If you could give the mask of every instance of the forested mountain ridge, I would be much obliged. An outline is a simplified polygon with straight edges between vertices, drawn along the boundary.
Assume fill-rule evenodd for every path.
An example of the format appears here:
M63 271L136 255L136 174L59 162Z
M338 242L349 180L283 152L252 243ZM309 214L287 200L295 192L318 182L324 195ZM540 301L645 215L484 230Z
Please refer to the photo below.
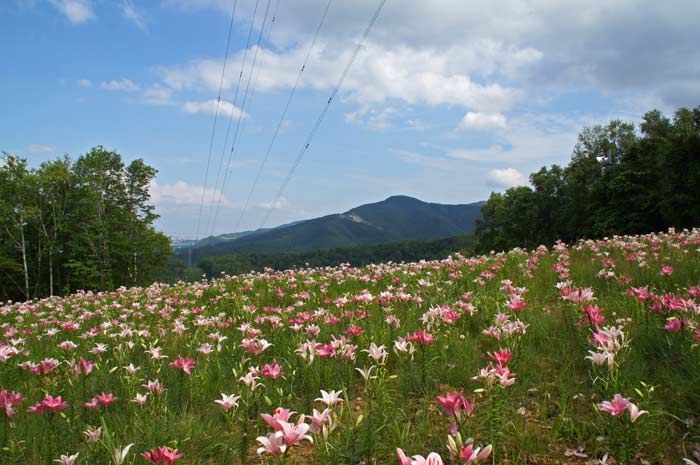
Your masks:
M463 235L439 239L393 242L374 245L366 245L316 250L304 252L270 253L244 253L207 256L199 261L195 270L188 273L185 262L180 259L172 259L168 274L165 279L172 282L184 278L193 280L200 279L203 274L209 277L218 277L222 272L230 275L246 273L253 271L263 271L266 267L279 270L306 267L335 266L344 263L354 266L364 266L372 263L393 262L417 262L424 260L441 259L458 252L467 255L473 254L475 240L473 235Z
M235 253L261 253L306 252L315 250L378 244L400 241L427 240L470 234L474 231L476 220L481 217L480 209L484 202L455 205L447 205L424 202L408 196L393 196L379 202L362 205L342 213L329 215L280 227L262 232L256 232L227 241L221 241L210 246L196 247L192 254L197 260L207 256L214 256Z

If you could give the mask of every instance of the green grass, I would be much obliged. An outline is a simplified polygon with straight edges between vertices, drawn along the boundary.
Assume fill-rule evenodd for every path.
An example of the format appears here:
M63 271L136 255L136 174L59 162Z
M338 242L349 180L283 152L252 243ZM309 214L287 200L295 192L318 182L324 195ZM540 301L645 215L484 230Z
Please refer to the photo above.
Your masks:
M393 464L398 446L411 455L437 452L450 463L446 443L452 421L435 402L436 396L461 390L474 406L473 414L461 423L461 435L473 438L475 445L493 444L492 463L582 463L608 455L620 463L679 463L700 439L697 417L700 410L700 355L694 335L698 327L698 310L656 313L624 292L631 287L647 287L659 296L670 293L697 306L700 299L689 297L686 290L700 283L700 232L619 238L608 242L587 242L568 248L571 287L591 287L609 325L621 324L629 345L617 355L617 368L596 367L584 358L591 349L592 328L575 324L581 319L580 306L561 299L556 284L563 281L552 268L564 251L540 251L537 269L527 272L525 262L536 252L516 251L488 256L408 264L375 265L363 268L321 268L231 276L191 284L161 285L102 294L86 293L0 307L0 346L15 347L21 352L0 363L0 388L21 393L25 398L11 418L0 413L0 464L46 464L62 455L80 454L76 463L112 463L113 448L134 444L125 464L147 463L140 453L167 444L185 454L178 464L278 463L268 455L258 456L256 438L272 431L260 416L280 406L308 415L325 407L317 401L321 389L343 391L344 402L332 409L333 428L326 437L315 433L313 442L291 450L283 459L289 463L356 464ZM488 388L472 378L490 362L488 354L503 348L512 350L514 358L507 364L517 377L513 386ZM295 352L308 339L325 344L345 336L355 359L315 357L312 364ZM597 407L618 392L648 412L631 425L628 413L617 419ZM525 334L498 340L483 333L501 312L528 325ZM283 367L283 378L257 380L265 386L252 391L239 379L253 367L261 368L275 360ZM394 341L417 331L431 332L436 341L423 347L414 341L414 354L394 353ZM60 413L40 415L26 411L47 394L60 395L71 405ZM376 365L363 351L373 342L387 347L386 364L376 367L366 382L355 369ZM421 319L431 307L448 306L461 317L453 323L428 326ZM507 307L508 294L501 290L503 279L525 289L526 308L516 314ZM273 345L258 355L243 350L243 324ZM151 394L143 407L130 402L148 380L157 380L168 390L161 396ZM60 361L52 373L35 375L18 366L25 361L39 362L49 356ZM82 406L102 390L119 398L114 404L96 411ZM241 395L238 408L226 413L214 402L222 393ZM70 364L81 357L97 362L91 375L75 374ZM197 361L190 376L168 364L181 355ZM100 443L88 444L82 432L89 426L104 427ZM664 330L668 318L681 315L688 323L679 333ZM615 260L615 278L597 277L605 257ZM645 268L627 259L631 250L647 252ZM458 306L466 292L472 292L473 315ZM144 350L157 346L168 359L154 361ZM80 346L69 353L56 346L69 339ZM671 276L660 276L661 264L671 264L675 270ZM363 328L362 335L343 335L351 325ZM565 454L579 447L589 458L585 459ZM98 342L109 346L103 354L90 353ZM208 356L197 351L206 342L215 348ZM369 302L356 301L366 289L374 298ZM392 314L401 322L398 329L385 321ZM131 376L122 368L131 363L140 369ZM312 323L320 328L317 335L305 334ZM80 326L75 332L63 326L70 321ZM632 278L628 285L619 280L621 273ZM218 352L216 335L225 337ZM345 306L335 305L339 298L349 299ZM493 278L482 278L485 270L492 270Z

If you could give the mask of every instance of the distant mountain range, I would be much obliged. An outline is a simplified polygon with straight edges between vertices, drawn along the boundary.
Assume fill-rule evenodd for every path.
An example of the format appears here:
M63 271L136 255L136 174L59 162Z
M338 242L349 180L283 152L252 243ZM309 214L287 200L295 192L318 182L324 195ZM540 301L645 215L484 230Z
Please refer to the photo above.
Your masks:
M473 233L477 219L481 218L481 207L485 202L451 205L424 202L408 196L392 196L383 201L359 206L343 213L287 224L274 228L240 232L208 237L198 242L192 252L197 259L207 256L240 253L267 253L298 252L360 245L379 244L398 241L436 239Z

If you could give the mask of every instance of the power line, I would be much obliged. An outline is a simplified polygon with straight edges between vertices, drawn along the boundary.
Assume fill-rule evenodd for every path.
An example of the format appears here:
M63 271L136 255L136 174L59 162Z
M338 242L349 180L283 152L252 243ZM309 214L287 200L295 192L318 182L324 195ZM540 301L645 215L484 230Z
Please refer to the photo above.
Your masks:
M204 181L197 222L195 241L199 240L199 236L204 203L205 196L213 148L213 144L215 136L221 98L230 45L235 15L237 0L234 0L229 27L227 39L225 55L222 70L216 106L210 139L207 162L205 173Z
M280 200L283 193L309 147L312 140L319 128L332 102L339 91L352 65L359 53L366 39L377 20L387 0L381 0L378 6L370 20L360 40L356 46L351 57L318 117L304 143L299 151L295 160L287 175L283 181L274 200L270 205L262 222L259 227L261 229L265 226L273 209Z
M264 36L264 41L269 44L273 26L276 22L277 18L277 14L279 7L280 0L276 0L274 9L272 11L272 18L270 21L270 25L267 30L267 32ZM260 66L255 71L253 76L252 87L248 101L248 107L251 108L254 102L254 98L256 94L258 79L260 72ZM242 123L241 131L245 134L246 124L246 119Z
M268 0L266 9L262 24L258 38L248 79L241 106L239 110L239 114L228 160L225 167L224 176L219 194L219 200L216 204L216 208L214 218L211 229L212 235L213 233L220 210L221 201L230 169L231 162L238 137L241 121L243 116L252 76L254 72L257 56L260 49L262 38L270 8L271 0Z
M259 181L260 177L269 158L270 153L278 135L292 100L299 85L300 81L318 37L328 12L333 0L328 0L310 45L308 49L304 60L299 72L295 83L290 93L285 106L277 124L271 140L267 148L262 162L258 170L251 188L249 192L243 209L236 224L234 231L237 231L244 216L249 206L252 195L256 188Z
M209 226L212 218L212 211L214 207L213 203L216 197L216 190L219 183L219 179L225 158L226 147L228 143L235 110L246 61L251 42L252 34L259 4L259 0L256 0L254 11L252 17L250 26L247 37L245 47L235 91L233 102L233 108L229 120L223 145L215 182L211 195L211 201L209 207L209 212L206 230L209 230Z

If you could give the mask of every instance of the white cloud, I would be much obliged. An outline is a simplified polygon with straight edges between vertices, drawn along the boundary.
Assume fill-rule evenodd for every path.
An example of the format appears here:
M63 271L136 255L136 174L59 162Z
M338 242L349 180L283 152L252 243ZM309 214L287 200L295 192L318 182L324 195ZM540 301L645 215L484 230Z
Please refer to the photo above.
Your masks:
M162 208L177 207L197 207L201 204L202 198L202 194L204 191L204 205L207 211L218 204L221 208L230 209L242 209L245 203L239 200L235 201L226 196L220 189L189 184L187 181L179 180L171 184L166 183L161 184L154 180L150 186L151 201L157 206ZM272 209L277 210L286 209L290 204L287 198L283 196L279 199L275 201L262 201L250 203L249 207L255 209Z
M172 104L171 98L172 96L172 90L161 85L157 84L152 86L145 89L142 94L143 102L150 105L168 105Z
M90 80L86 79L81 79L77 81L77 83L80 87L87 88L92 86L92 82Z
M599 89L604 93L635 93L656 95L675 105L692 105L699 94L700 29L695 26L700 13L700 3L696 0L674 0L672 9L665 3L634 0L593 0L583 3L577 0L503 0L498 2L453 0L403 0L388 3L371 33L370 40L401 56L401 48L413 50L421 63L413 89L420 88L422 82L448 85L451 89L449 93L464 97L462 88L474 93L473 83L485 88L497 84L507 88L506 83L547 95L582 87ZM332 4L323 29L318 40L341 59L346 57L377 3L368 0ZM307 43L320 15L323 3L318 0L296 0L292 2L280 2L278 15L285 19L276 23L271 35L272 44L285 55L295 54L296 47ZM199 8L215 8L222 12L230 12L230 0L163 0L165 5L186 9ZM251 21L254 2L238 2L241 22ZM367 47L359 57L356 67L368 71L367 81L376 77L377 69L361 65L362 55L375 53ZM376 99L375 89L385 89L382 84L402 75L386 74L375 86L370 84L370 95ZM442 87L435 87L436 99L445 100ZM437 68L435 57L447 57L447 63ZM397 70L388 56L386 70ZM403 96L404 84L395 87ZM469 110L484 112L488 109L475 107ZM407 99L420 94L407 92ZM297 60L292 70L297 70L301 61ZM508 111L501 108L487 111Z
M543 164L568 162L579 133L583 127L606 122L611 119L610 115L605 115L570 117L556 114L548 115L539 115L530 114L510 119L507 129L500 129L493 131L497 141L486 147L442 147L446 155L452 158L487 163L498 163L521 164L537 161Z
M139 90L139 86L130 80L125 78L121 78L123 79L108 81L110 82L103 82L100 84L101 88L106 90L113 91L120 91L133 92Z
M72 23L77 24L82 23L95 18L96 16L94 12L92 2L89 0L49 0L49 3L67 18Z
M257 208L268 209L282 209L288 206L289 203L286 197L281 197L274 201L264 202L260 202L253 205Z
M394 119L398 116L399 110L393 107L387 107L378 109L372 108L367 105L363 105L357 111L346 113L344 117L345 122L358 125L362 125L374 130L381 130L390 128L394 126Z
M429 129L433 126L428 122L423 121L415 119L409 119L405 121L405 128L410 130L417 131L424 131Z
M222 195L221 190L212 188L192 185L183 180L179 180L172 184L160 184L155 181L151 182L150 189L151 199L155 205L177 205L184 206L201 205L203 191L204 193L205 205L216 204L221 199L220 205L223 207L233 207L237 206L234 202L227 198L225 194Z
M57 153L59 150L55 147L47 145L37 144L31 144L27 146L26 150L31 153L41 154L50 153Z
M523 186L527 184L528 182L525 176L517 170L513 168L507 168L503 169L495 169L488 172L486 176L486 181L490 186L499 187L506 187Z
M134 24L142 30L146 30L146 24L144 16L135 6L131 0L122 0L120 6L123 16Z
M217 107L217 100L215 99L200 102L190 101L186 102L183 106L184 111L191 114L203 113L208 114L215 114ZM218 105L219 114L229 117L240 117L241 115L241 109L228 101L222 100ZM242 117L247 118L248 114L243 111Z
M402 149L393 149L389 150L396 155L403 163L413 164L443 170L451 170L455 168L455 164L459 162L456 160L439 156L428 156Z
M344 97L365 104L380 104L395 99L411 104L421 103L431 105L456 105L486 112L499 112L509 110L519 97L520 90L495 83L480 84L474 81L464 71L465 65L473 59L468 52L460 48L437 50L427 50L403 46L389 48L376 44L368 43L363 48L343 85ZM284 90L292 87L296 81L300 64L304 59L308 46L304 44L280 51L262 48L258 52L256 64L257 81L256 88L263 92ZM329 90L334 86L350 56L354 44L350 43L339 49L331 45L316 44L300 85L304 88L316 90ZM221 76L222 62L218 60L196 60L184 66L159 69L164 83L174 89L217 90ZM241 50L233 56L224 80L224 89L231 89L238 81L238 72L245 51ZM254 48L247 53L254 53Z
M464 117L459 125L459 129L469 131L488 131L498 129L502 129L506 127L506 119L504 115L500 113L490 113L468 112Z
M425 131L432 126L428 123L421 120L409 117L413 112L404 105L400 108L395 106L386 106L366 104L362 104L355 110L344 114L344 121L349 124L365 127L372 130L380 131L388 129L411 131Z

